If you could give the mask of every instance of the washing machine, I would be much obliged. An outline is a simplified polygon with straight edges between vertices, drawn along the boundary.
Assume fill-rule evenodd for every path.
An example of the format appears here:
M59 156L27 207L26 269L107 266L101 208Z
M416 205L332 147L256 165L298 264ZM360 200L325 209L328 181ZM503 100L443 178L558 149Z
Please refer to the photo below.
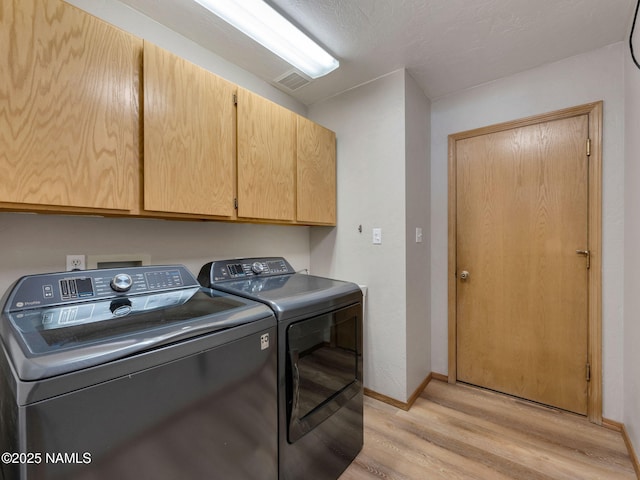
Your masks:
M262 304L200 286L194 276L182 265L79 271L26 276L18 280L3 297L0 324L0 470L5 480L133 479L277 479L277 373L276 320L271 310Z
M362 322L362 292L357 284L296 272L283 257L235 259L210 262L202 267L198 279L201 284L265 304L274 312L278 322L278 333L279 479L293 480L309 478L316 480L336 480L362 449L363 441Z

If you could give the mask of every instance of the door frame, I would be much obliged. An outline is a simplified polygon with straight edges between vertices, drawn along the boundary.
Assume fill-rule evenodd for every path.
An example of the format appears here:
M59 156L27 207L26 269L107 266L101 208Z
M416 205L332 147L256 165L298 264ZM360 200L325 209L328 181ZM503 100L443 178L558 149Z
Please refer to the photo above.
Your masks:
M456 143L459 140L581 115L588 115L590 150L588 170L588 239L590 254L590 267L588 271L588 337L587 354L590 367L590 380L587 387L587 417L591 423L602 424L602 116L603 102L599 101L556 111L449 135L448 140L448 376L449 383L457 383L457 281L456 264L457 212L456 197L457 160Z

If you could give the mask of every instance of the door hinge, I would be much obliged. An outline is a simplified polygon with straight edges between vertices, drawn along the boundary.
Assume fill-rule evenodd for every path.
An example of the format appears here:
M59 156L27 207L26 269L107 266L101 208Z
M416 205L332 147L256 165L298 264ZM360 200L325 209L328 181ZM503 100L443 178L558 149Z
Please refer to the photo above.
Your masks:
M590 364L588 362L586 365L586 381L589 382L590 382L591 374L590 368Z
M586 142L586 155L589 156L591 155L591 141L589 137Z
M238 202L237 198L234 198L234 209L236 209L237 211L238 207Z
M236 105L237 107L238 102L238 98L236 93L234 93L233 96L233 101L234 105Z
M586 268L589 269L590 269L590 251L588 250L576 250L576 254L582 255L586 257Z

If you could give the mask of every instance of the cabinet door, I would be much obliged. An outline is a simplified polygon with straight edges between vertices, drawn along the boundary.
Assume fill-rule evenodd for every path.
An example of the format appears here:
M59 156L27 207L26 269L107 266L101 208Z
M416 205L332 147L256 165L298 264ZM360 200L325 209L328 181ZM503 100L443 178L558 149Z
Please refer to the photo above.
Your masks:
M297 130L297 221L303 223L314 223L335 225L336 221L336 146L335 133L303 117L298 117Z
M246 218L287 221L295 221L295 173L296 143L296 114L282 107L244 89L238 90L238 216Z
M234 215L235 117L233 96L236 86L199 67L146 41L144 45L144 209L155 211L218 216L230 216Z
M71 210L101 209L130 210L137 208L139 188L139 84L141 40L60 1L54 0L1 0L0 19L0 203L28 204L35 208Z

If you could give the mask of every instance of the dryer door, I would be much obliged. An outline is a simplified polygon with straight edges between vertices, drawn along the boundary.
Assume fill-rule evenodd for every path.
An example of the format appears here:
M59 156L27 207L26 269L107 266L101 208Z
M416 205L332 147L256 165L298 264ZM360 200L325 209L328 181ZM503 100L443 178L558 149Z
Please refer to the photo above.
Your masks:
M288 436L289 443L293 443L331 415L346 403L362 389L362 305L358 303L349 307L301 321L290 325L287 330L287 364L286 369Z

